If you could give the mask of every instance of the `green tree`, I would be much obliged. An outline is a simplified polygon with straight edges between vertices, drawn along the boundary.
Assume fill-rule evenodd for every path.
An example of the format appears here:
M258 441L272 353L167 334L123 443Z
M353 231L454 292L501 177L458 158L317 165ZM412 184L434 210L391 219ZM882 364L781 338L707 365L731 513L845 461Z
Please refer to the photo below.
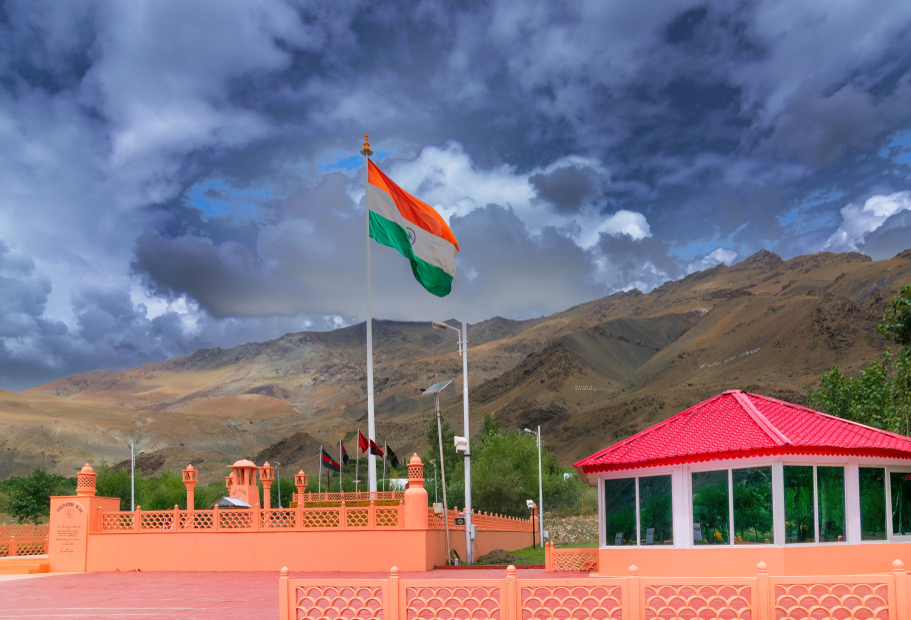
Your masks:
M96 495L103 497L119 498L121 511L130 511L131 496L130 471L126 468L113 469L103 464L99 468L96 479ZM137 499L141 498L141 489L143 480L141 470L136 470ZM137 501L138 505L142 505L141 501Z
M71 493L65 478L58 475L48 474L44 468L37 468L30 476L14 479L9 486L10 491L7 506L8 512L21 523L29 521L37 525L42 517L49 517L50 511L50 496L55 495L67 495Z
M900 348L896 354L888 347L882 354L881 359L869 362L857 377L851 378L844 375L837 365L822 375L820 387L809 392L808 397L814 406L833 415L879 428L908 435L911 430L911 345L911 285L905 284L886 310L883 319L877 330L888 340L896 343Z

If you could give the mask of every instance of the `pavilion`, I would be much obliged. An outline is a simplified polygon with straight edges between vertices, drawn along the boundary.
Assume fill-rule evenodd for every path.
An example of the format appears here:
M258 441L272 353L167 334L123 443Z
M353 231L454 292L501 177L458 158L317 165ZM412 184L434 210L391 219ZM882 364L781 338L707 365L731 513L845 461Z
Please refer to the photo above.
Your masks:
M911 518L911 439L768 397L730 389L575 464L580 477L599 488L600 574L622 573L633 563L647 574L736 574L753 570L758 560L787 574L808 574L879 571L898 556L911 559Z

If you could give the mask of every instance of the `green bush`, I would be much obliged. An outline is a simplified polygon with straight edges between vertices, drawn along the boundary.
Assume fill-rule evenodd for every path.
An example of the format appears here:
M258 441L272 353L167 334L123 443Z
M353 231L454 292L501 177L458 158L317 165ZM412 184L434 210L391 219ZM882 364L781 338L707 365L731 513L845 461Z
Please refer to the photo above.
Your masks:
M29 521L37 525L42 517L50 517L50 496L71 495L75 487L75 479L71 482L62 476L53 474L48 474L44 468L37 468L29 477L15 477L7 481L8 496L7 507L9 514L16 518L19 523Z

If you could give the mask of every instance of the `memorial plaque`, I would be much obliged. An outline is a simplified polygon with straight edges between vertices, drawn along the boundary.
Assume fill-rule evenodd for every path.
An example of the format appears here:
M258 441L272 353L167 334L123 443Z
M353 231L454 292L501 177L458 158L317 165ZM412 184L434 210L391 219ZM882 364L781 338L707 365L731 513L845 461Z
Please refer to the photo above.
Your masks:
M654 540L655 528L648 528L646 531L646 539L645 544L650 545L654 544Z
M703 540L702 536L701 523L694 523L693 529L694 541L701 541Z
M623 536L622 532L616 534L615 538L615 542L614 544L618 546L622 545Z
M86 553L88 514L88 509L74 498L70 497L52 498L51 513L48 533L49 539L49 548L48 552L51 571L56 572L84 572L86 564Z

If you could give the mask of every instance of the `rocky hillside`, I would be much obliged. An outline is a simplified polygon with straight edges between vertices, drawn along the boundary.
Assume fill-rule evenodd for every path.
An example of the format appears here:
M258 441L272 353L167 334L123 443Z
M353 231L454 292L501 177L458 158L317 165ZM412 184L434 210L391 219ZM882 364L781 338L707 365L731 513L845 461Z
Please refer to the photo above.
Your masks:
M613 294L547 317L520 322L497 317L468 327L471 415L474 428L488 411L508 427L541 426L547 442L565 462L584 456L725 389L740 388L803 403L806 392L833 363L853 372L886 346L875 328L887 303L902 284L911 281L911 250L878 263L860 254L814 254L785 261L765 250L731 267L722 265L669 282L647 294L636 291ZM315 468L318 444L334 445L366 425L365 330L363 324L328 332L300 332L265 342L196 351L188 356L123 371L100 371L64 378L21 393L0 392L0 477L25 472L38 464L69 475L86 461L118 463L127 457L131 440L154 458L158 470L198 464L205 478L220 479L227 464L240 457L281 458L284 467ZM389 441L399 455L422 450L433 401L419 393L435 380L455 379L443 400L443 414L458 428L461 424L461 363L452 331L433 330L429 324L376 321L374 331L378 439Z

